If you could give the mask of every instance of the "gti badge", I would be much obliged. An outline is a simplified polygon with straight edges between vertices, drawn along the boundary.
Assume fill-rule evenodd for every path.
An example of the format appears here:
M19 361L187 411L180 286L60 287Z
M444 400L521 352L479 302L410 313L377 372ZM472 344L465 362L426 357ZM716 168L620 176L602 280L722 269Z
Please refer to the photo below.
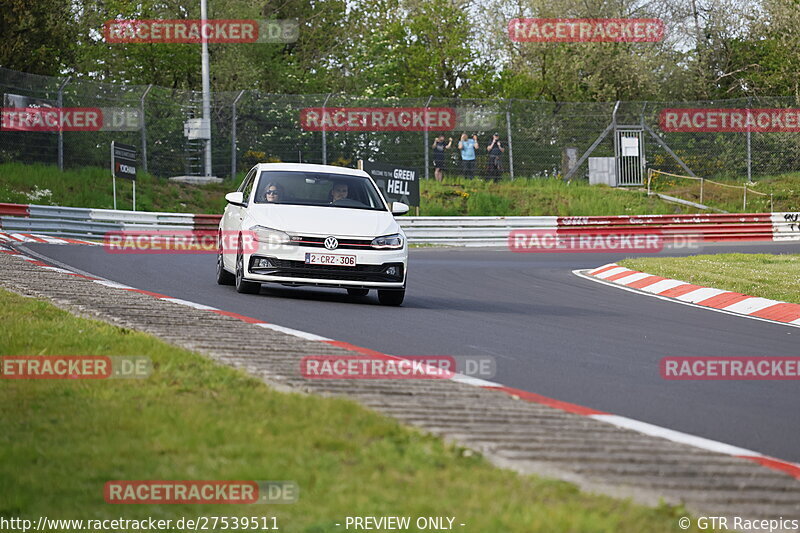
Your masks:
M325 248L329 250L335 250L338 246L338 242L336 238L332 236L330 236L325 239L324 244Z

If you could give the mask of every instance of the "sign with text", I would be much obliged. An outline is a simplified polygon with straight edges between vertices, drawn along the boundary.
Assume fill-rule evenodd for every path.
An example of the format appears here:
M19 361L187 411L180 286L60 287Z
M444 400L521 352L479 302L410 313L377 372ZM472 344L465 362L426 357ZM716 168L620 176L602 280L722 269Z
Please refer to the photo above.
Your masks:
M397 201L412 206L420 206L419 181L420 176L418 170L389 164L364 161L363 168L375 181L381 190L387 202Z
M136 163L137 155L136 146L121 144L112 141L112 170L114 178L120 178L134 180L136 179Z

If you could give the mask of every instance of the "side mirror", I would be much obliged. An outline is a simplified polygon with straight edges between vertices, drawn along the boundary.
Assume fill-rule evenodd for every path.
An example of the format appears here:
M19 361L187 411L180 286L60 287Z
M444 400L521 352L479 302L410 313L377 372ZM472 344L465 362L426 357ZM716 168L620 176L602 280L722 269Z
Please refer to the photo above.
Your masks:
M393 202L391 205L391 211L393 215L401 215L405 214L409 211L409 207L407 204L400 202Z
M238 191L236 192L232 192L225 195L225 198L228 203L236 205L243 205L244 203L243 193Z

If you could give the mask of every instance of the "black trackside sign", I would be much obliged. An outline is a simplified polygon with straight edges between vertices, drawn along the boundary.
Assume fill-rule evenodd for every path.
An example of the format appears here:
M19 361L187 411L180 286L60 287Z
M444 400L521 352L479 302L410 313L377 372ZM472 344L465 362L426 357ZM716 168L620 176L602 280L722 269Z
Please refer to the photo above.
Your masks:
M411 206L420 206L419 183L420 175L417 169L402 167L390 164L363 161L363 170L373 178L388 202L398 201Z
M135 146L128 145L112 142L112 170L114 177L119 178L134 180L136 179L137 150Z

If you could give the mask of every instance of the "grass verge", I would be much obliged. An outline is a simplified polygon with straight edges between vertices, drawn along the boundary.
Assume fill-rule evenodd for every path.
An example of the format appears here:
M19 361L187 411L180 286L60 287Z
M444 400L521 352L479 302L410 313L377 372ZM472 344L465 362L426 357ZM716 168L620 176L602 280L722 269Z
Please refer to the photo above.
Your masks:
M108 169L89 167L60 171L54 166L38 164L5 163L0 166L0 202L108 209L113 208L112 180ZM192 213L221 213L225 206L224 194L234 189L229 183L202 185L183 184L156 178L148 174L138 173L136 187L137 210ZM118 179L116 183L117 193L117 208L122 209L132 209L132 185L130 181Z
M0 421L0 516L35 519L42 514L51 518L170 518L206 516L277 516L280 529L289 532L334 532L345 515L455 516L465 532L535 532L586 531L611 533L676 531L681 509L664 506L653 510L610 498L584 494L570 484L519 475L494 468L481 458L343 400L277 392L240 371L218 365L194 353L173 347L145 334L74 316L47 303L0 290L0 318L5 332L0 338L0 355L147 355L154 363L154 375L141 380L0 380L0 404L6 407ZM293 480L300 485L300 500L296 504L268 506L129 505L117 506L103 503L103 483L117 479Z
M747 208L744 208L743 189L726 187L712 182L704 182L702 194L702 203L706 205L730 212L770 212L770 194L772 194L772 207L775 212L789 212L800 211L800 173L789 173L780 175L758 178L752 185L748 185ZM701 186L699 181L657 174L652 184L653 190L686 200L700 203L701 197ZM712 180L726 185L743 186L747 180L726 178Z
M492 183L453 177L439 183L432 179L421 181L421 215L471 215L475 216L512 215L552 215L569 216L671 213L692 212L683 207L668 204L641 192L603 187L591 187L583 182L565 183L556 179L522 179ZM0 202L98 208L113 208L112 185L108 170L90 167L59 172L56 166L7 163L0 165ZM225 205L224 194L236 188L240 181L201 186L171 182L143 174L137 181L137 210L197 213L221 213ZM130 209L132 204L132 185L124 180L117 180L118 209Z
M684 257L649 257L623 260L618 264L628 268L660 276L677 279L695 284L733 291L749 295L795 303L800 303L800 254L753 254L732 253L728 254L700 255Z
M640 190L588 185L585 181L564 182L554 178L520 178L514 181L488 182L480 179L468 180L458 177L448 177L441 183L432 179L420 181L420 215L429 216L587 216L697 213L701 210L665 202ZM0 202L98 208L113 208L112 181L106 168L87 167L59 172L57 167L38 164L0 163ZM224 194L238 187L242 174L237 181L202 186L172 182L144 174L137 181L137 209L143 211L158 211L196 213L221 213L225 205ZM774 192L774 211L800 211L799 173L760 179L752 188L764 192ZM709 205L732 212L743 211L741 191L706 184L704 201ZM661 175L653 187L660 192L697 202L699 198L699 183ZM118 209L130 209L132 204L132 187L129 181L117 180ZM750 194L747 212L769 212L769 200ZM742 185L740 181L728 180L732 184Z
M602 186L590 186L587 182L575 181L569 183L553 178L520 179L496 183L479 180L465 180L461 178L445 178L442 183L427 179L421 183L421 203L420 214L430 216L451 216L464 215L487 216L542 216L571 216L693 213L699 210L666 203L641 191L618 189Z

